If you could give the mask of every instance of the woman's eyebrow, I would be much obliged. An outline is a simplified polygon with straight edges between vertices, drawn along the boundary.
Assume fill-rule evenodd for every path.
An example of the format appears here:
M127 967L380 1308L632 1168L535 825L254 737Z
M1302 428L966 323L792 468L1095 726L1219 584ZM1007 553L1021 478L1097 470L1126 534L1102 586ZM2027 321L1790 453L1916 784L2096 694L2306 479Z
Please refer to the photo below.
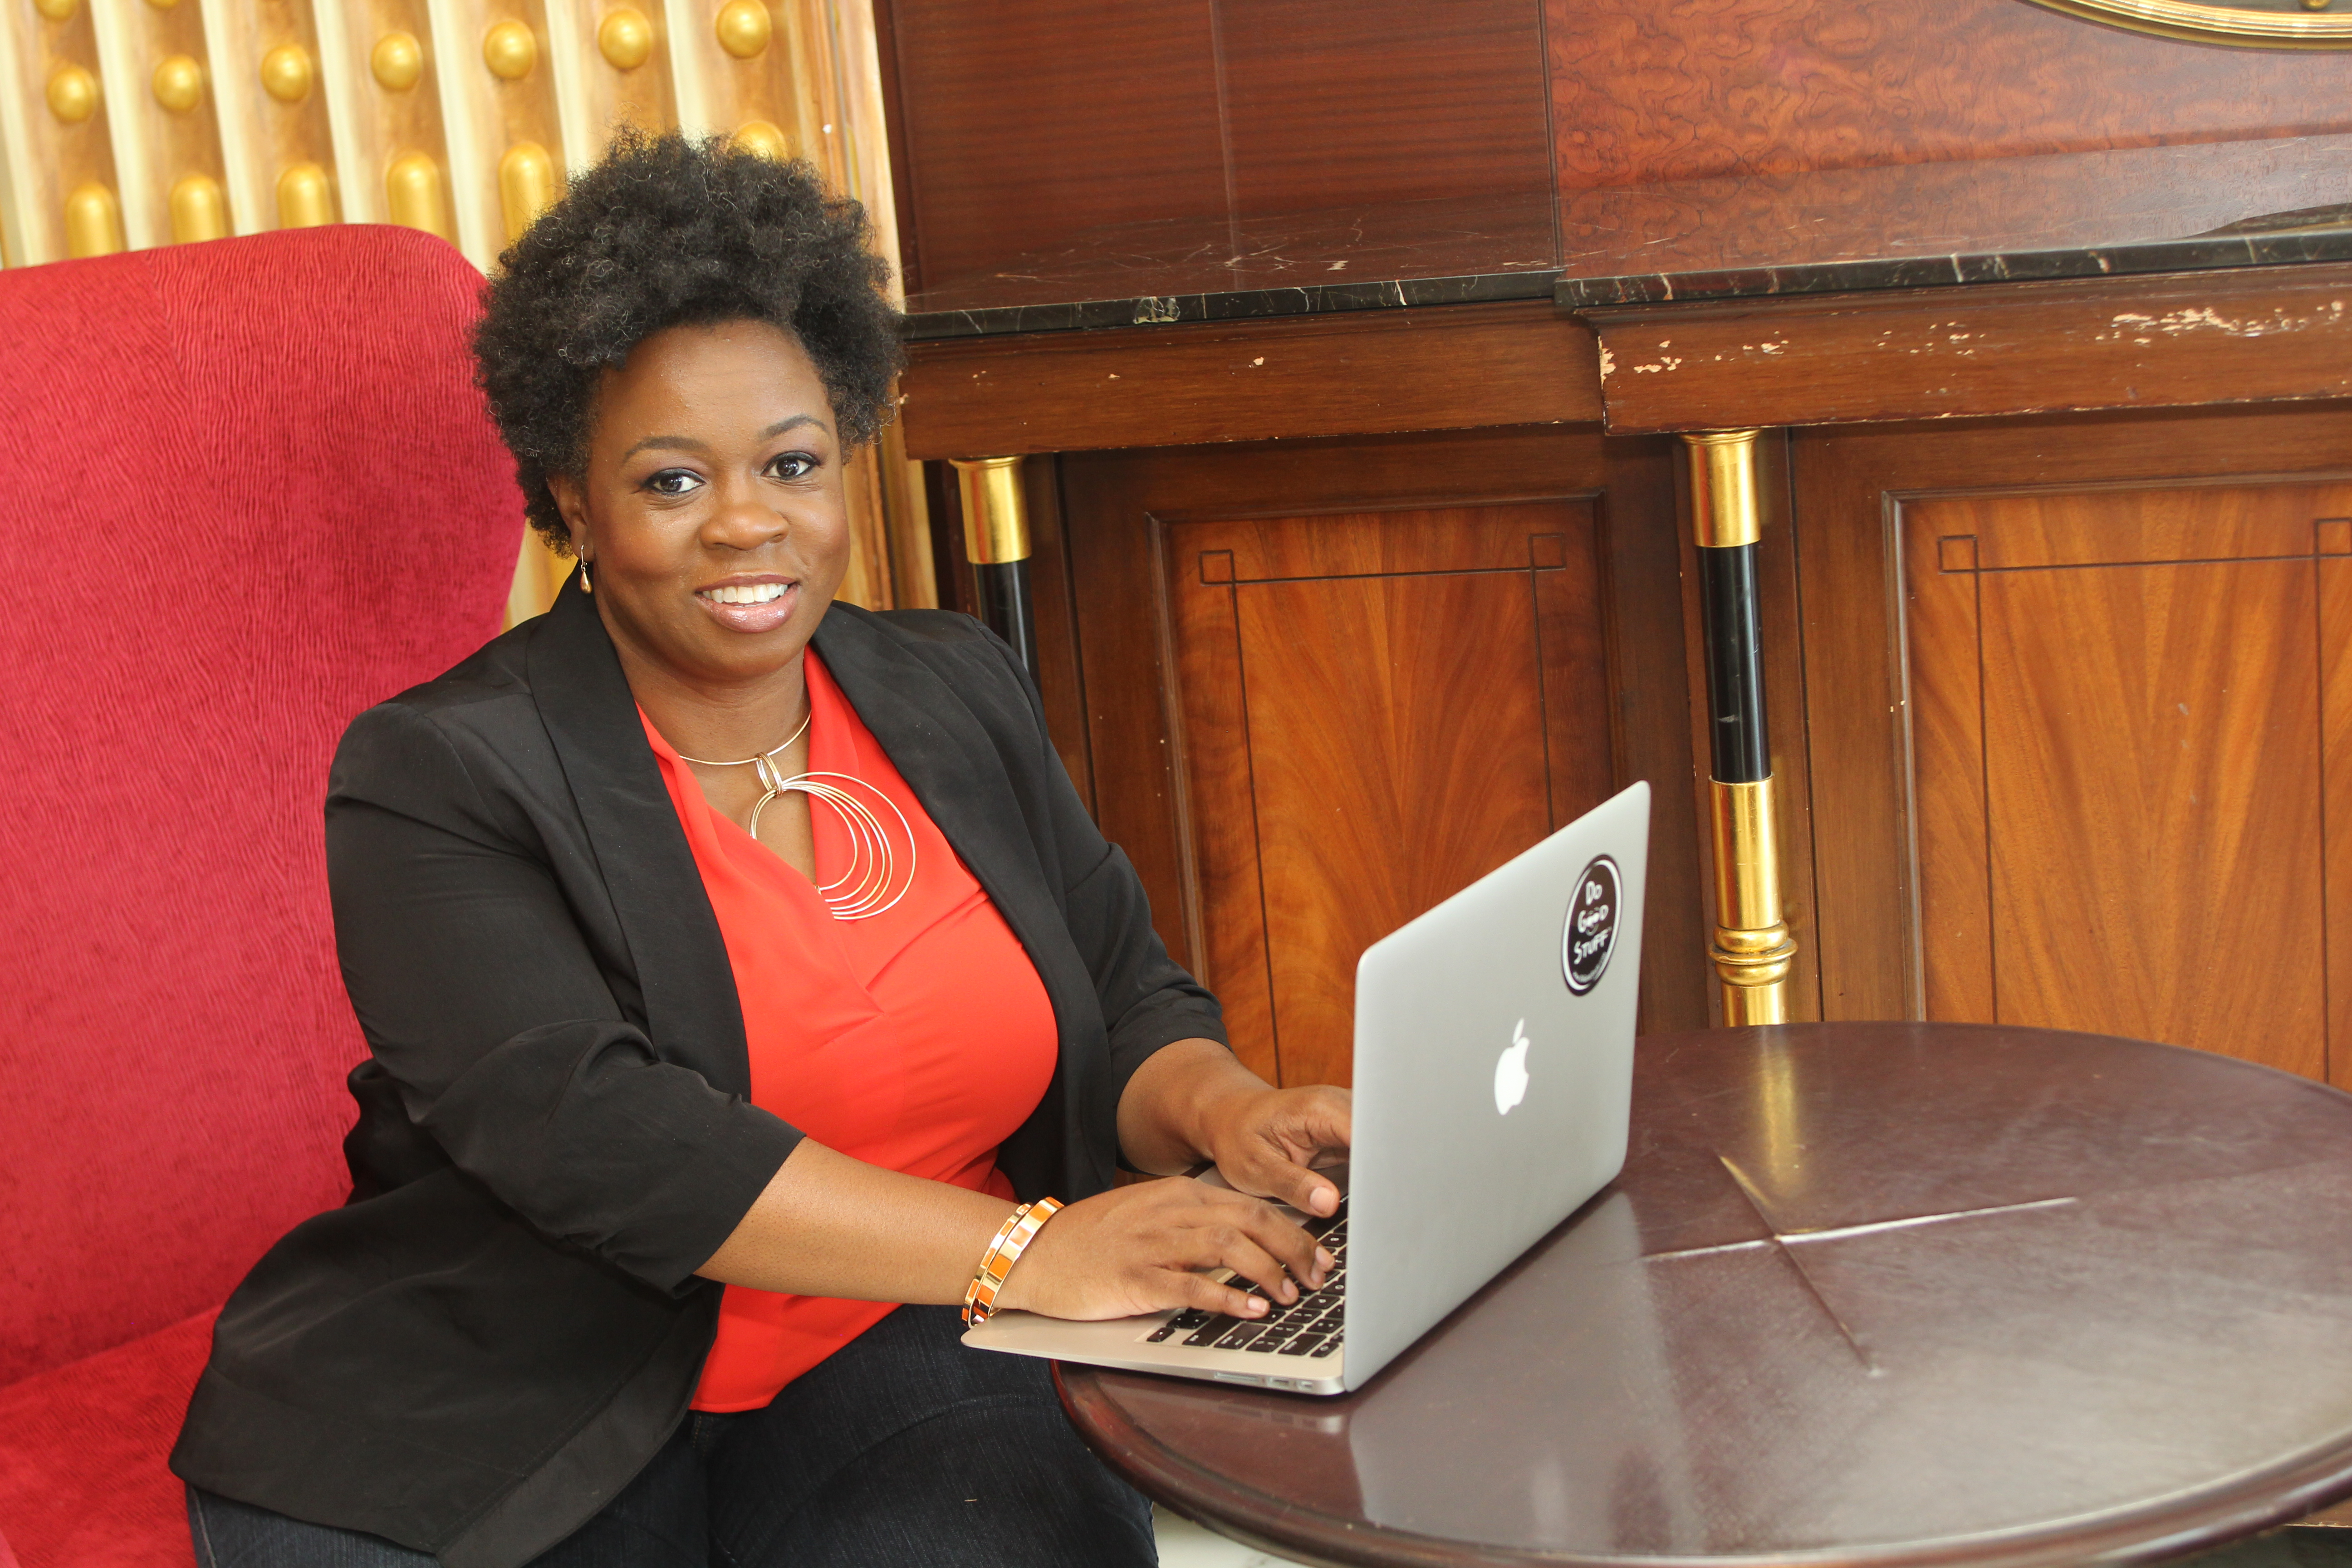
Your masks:
M650 436L639 440L625 452L620 460L624 462L639 452L650 448L676 449L696 452L706 452L709 449L707 444L689 437L678 436Z
M778 422L762 431L759 439L764 442L785 431L803 425L813 426L822 429L828 428L822 420L814 415L803 413L793 416Z
M641 438L624 453L620 460L625 462L641 451L648 449L672 449L706 453L710 449L708 444L689 437L657 435ZM803 413L790 416L772 425L761 431L757 440L764 442L788 430L803 426L812 426L821 429L828 429L824 421L813 415Z

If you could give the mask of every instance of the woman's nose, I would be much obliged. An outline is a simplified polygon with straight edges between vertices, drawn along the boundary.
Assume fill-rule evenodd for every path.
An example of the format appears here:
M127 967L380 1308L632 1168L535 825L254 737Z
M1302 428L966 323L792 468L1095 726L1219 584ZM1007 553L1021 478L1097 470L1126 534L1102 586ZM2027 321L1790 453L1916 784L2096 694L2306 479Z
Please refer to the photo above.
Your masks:
M791 521L754 483L723 485L718 497L719 504L704 531L707 537L737 548L751 548L790 534Z

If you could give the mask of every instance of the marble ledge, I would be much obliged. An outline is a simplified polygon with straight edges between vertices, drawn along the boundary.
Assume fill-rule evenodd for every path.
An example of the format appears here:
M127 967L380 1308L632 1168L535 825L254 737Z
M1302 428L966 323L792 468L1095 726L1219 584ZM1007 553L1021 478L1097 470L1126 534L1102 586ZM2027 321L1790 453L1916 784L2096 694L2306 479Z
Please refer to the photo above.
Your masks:
M919 342L1183 323L1219 322L1549 298L1571 312L1626 305L1751 299L2345 261L2352 261L2352 226L2313 231L2215 235L2120 245L1886 258L1709 270L1591 276L1549 268L1429 278L1345 282L929 311L916 308L906 319L905 339Z
M910 310L903 335L910 342L1025 333L1196 322L1219 322L1381 310L1550 298L1561 275L1556 268L1457 276L1330 283L934 311Z
M2137 244L1843 261L1766 268L1592 278L1559 277L1553 295L1562 309L1577 311L1616 306L1749 299L2194 271L2352 260L2352 227L2313 232L2205 236Z

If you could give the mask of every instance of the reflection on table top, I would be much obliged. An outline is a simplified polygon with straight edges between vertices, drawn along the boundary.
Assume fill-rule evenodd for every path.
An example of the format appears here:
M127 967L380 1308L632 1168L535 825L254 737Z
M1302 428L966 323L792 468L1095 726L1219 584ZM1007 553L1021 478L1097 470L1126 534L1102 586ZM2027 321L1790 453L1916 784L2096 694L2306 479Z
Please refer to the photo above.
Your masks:
M1753 175L1282 215L1227 221L1172 219L1102 231L980 276L933 279L907 301L914 340L1271 317L1550 297L1570 309L1694 299L1726 299L2352 259L2352 215L2342 174L2352 135L2312 136Z
M1652 1037L1639 1050L1633 1150L1623 1176L1364 1391L1328 1400L1063 1366L1065 1398L1091 1440L1155 1497L1283 1551L1353 1563L1675 1562L1807 1554L1830 1563L2045 1563L2170 1556L2300 1515L2352 1488L2352 1096L2228 1058L2101 1037L2000 1027L1862 1023Z

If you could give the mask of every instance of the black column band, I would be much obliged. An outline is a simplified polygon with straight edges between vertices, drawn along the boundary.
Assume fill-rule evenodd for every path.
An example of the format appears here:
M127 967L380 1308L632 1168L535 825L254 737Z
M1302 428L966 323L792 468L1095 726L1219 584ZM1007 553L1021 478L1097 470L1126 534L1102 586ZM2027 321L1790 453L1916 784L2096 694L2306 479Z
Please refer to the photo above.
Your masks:
M1703 605L1712 776L1724 783L1755 783L1770 776L1769 752L1761 662L1755 543L1697 550Z
M1026 558L1005 563L972 566L978 587L982 619L1013 648L1033 678L1036 675L1037 647L1030 584L1029 563Z

